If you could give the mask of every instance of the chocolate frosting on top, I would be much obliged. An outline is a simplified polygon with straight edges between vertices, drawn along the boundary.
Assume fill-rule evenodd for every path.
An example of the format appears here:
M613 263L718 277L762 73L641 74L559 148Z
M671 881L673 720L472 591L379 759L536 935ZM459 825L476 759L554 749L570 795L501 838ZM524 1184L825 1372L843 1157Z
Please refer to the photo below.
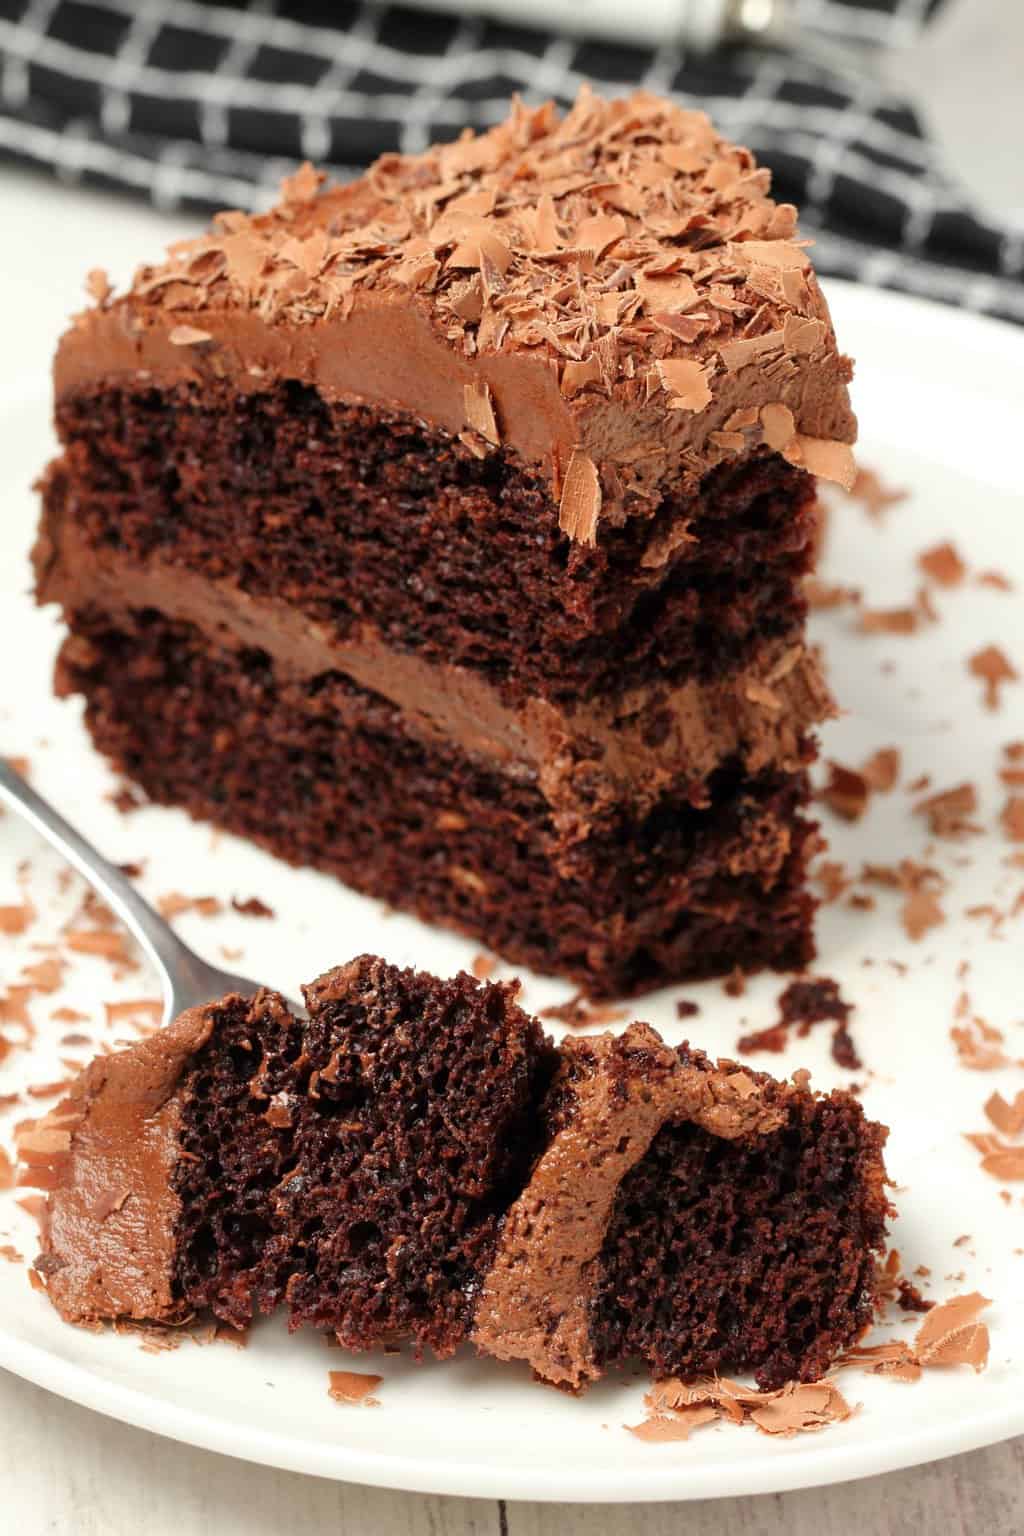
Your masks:
M17 1150L31 1180L49 1191L42 1232L43 1255L37 1263L52 1301L66 1321L84 1324L107 1318L181 1322L185 1310L172 1289L178 1202L170 1181L178 1153L179 1101L174 1094L188 1059L206 1043L215 1024L215 1006L187 1010L165 1029L119 1053L97 1057L74 1083L69 1094L51 1113L20 1134Z
M855 422L848 400L849 361L838 352L826 304L797 235L795 209L769 198L769 175L746 150L720 139L703 113L685 111L647 93L605 102L584 88L564 119L550 103L532 111L518 104L499 126L415 156L386 155L355 183L325 190L309 165L284 182L282 202L265 215L220 214L209 234L173 247L163 265L141 267L128 294L113 300L104 281L93 284L98 305L78 317L59 348L55 371L58 396L112 382L143 384L233 376L242 390L259 390L281 376L307 382L330 397L377 401L408 410L461 437L483 456L501 444L542 468L560 505L561 527L574 539L592 543L601 517L614 522L647 508L667 478L687 489L714 464L764 443L817 474L850 483Z
M525 1359L543 1380L576 1391L601 1374L593 1355L589 1327L589 1301L617 1190L625 1175L643 1157L662 1125L687 1119L726 1139L777 1130L786 1112L766 1102L754 1079L738 1068L708 1072L684 1063L649 1025L634 1022L621 1036L563 1040L553 1096L566 1102L555 1114L554 1134L521 1196L509 1212L477 1306L472 1339L481 1351L504 1360Z

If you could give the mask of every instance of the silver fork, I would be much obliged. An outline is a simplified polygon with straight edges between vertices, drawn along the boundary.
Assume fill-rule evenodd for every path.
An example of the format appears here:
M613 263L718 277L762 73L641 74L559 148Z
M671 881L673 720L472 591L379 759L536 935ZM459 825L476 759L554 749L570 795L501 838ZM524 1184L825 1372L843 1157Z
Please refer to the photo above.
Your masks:
M211 966L189 949L160 915L144 900L121 870L105 858L5 761L0 757L0 800L20 814L80 873L127 928L157 972L163 996L163 1021L165 1025L187 1008L208 1003L230 993L253 995L264 984ZM304 1017L304 1009L285 998L291 1009Z

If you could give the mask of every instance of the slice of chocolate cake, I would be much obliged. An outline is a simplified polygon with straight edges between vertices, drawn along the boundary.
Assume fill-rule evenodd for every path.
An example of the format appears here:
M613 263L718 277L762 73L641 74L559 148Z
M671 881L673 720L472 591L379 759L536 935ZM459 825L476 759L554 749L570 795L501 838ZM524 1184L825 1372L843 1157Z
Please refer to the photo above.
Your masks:
M49 1191L38 1270L63 1317L79 1324L124 1317L174 1323L205 1309L241 1327L258 1311L286 1305L292 1328L311 1323L355 1350L406 1341L444 1356L467 1338L487 1356L528 1362L539 1378L576 1392L617 1364L640 1358L659 1376L753 1370L762 1384L816 1379L871 1321L888 1212L881 1129L848 1094L813 1095L803 1080L787 1085L664 1043L648 1025L634 1024L621 1036L566 1040L558 1050L514 1003L515 987L436 979L364 956L306 988L310 1019L296 1020L274 994L228 999L187 1014L157 1036L90 1065L65 1102L22 1137L27 1176Z
M171 1322L205 1308L238 1327L287 1298L293 1323L316 1322L358 1348L410 1335L445 1355L465 1333L473 1281L488 1265L500 1219L526 1178L540 1135L535 1111L554 1068L553 1048L538 1025L516 1006L514 985L436 979L365 956L322 977L307 990L310 1020L295 1020L277 994L262 991L251 1002L235 996L182 1015L174 1024L127 1051L94 1060L61 1106L21 1142L21 1153L51 1186L41 1264L52 1299L69 1322L120 1316Z
M287 181L280 206L257 218L233 212L76 318L55 359L56 421L63 452L45 477L37 566L39 600L61 603L70 632L57 669L58 690L85 695L87 723L100 749L147 791L398 905L472 933L514 960L573 977L594 994L635 991L671 978L806 961L811 951L806 768L830 698L805 640L802 580L813 558L815 475L851 479L849 375L789 206L775 204L749 152L720 140L704 117L644 94L606 103L584 90L569 115L518 106L496 129L414 156L385 156L357 183L324 189L309 166Z

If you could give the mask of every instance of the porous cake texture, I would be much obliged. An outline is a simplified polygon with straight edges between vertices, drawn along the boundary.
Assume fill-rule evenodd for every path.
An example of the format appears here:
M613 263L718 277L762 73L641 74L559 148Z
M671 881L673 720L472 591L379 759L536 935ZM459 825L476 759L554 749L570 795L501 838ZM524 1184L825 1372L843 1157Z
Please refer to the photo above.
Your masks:
M96 305L75 319L55 360L56 418L63 453L46 474L36 561L39 599L61 603L70 632L57 669L59 690L82 693L96 744L156 800L179 805L391 902L475 934L514 960L575 978L595 995L639 990L670 978L804 962L811 952L806 768L830 697L805 639L802 582L813 558L815 475L851 482L849 375L789 206L775 204L750 153L720 140L705 117L643 94L607 103L584 91L569 114L517 106L499 127L416 156L385 156L359 182L327 189L309 166L286 182L280 206L257 218L229 212L115 297L95 274Z
M76 1324L123 1318L171 1323L208 1311L235 1327L283 1305L293 1328L311 1324L355 1351L403 1343L444 1356L467 1340L482 1354L528 1364L540 1379L576 1392L624 1361L641 1360L660 1376L753 1370L762 1386L817 1378L872 1320L889 1211L882 1154L886 1134L849 1094L814 1095L802 1073L786 1084L684 1048L670 1049L648 1025L554 1045L515 1002L515 984L482 984L463 974L446 982L363 955L305 988L309 1018L297 1019L275 993L230 997L182 1015L174 1024L118 1054L97 1057L54 1111L20 1137L25 1180L48 1190L38 1271L60 1314Z

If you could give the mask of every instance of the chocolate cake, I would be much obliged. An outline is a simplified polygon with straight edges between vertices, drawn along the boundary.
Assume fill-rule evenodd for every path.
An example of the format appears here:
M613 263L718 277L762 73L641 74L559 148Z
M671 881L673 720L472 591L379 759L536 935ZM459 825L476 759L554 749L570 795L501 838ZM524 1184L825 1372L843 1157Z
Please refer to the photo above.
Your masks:
M497 128L414 156L384 156L359 182L326 188L308 165L285 183L280 206L257 218L228 212L114 297L94 273L95 306L75 319L55 359L56 423L63 451L46 475L36 562L39 600L61 603L70 633L57 666L58 691L82 693L95 743L150 795L257 840L288 860L327 869L363 891L475 935L513 960L572 977L595 995L636 991L672 978L806 962L812 952L807 767L830 697L806 640L802 582L814 555L816 474L850 483L855 425L846 391L849 374L789 205L777 205L750 153L719 139L706 118L645 94L606 103L584 90L568 115L517 106Z
M305 988L309 1019L297 1019L274 993L229 998L190 1012L138 1045L92 1062L56 1110L21 1136L25 1178L48 1190L39 1271L60 1314L76 1324L123 1318L174 1324L203 1311L243 1328L255 1314L286 1306L292 1328L312 1324L356 1351L406 1341L444 1357L467 1339L484 1355L528 1362L539 1378L575 1392L622 1362L639 1359L660 1376L753 1370L762 1386L817 1378L872 1320L888 1212L882 1151L886 1134L849 1094L814 1095L801 1074L787 1085L684 1048L671 1050L647 1024L632 1024L621 1037L568 1038L557 1050L515 1002L515 985L482 984L465 975L444 982L365 955Z

